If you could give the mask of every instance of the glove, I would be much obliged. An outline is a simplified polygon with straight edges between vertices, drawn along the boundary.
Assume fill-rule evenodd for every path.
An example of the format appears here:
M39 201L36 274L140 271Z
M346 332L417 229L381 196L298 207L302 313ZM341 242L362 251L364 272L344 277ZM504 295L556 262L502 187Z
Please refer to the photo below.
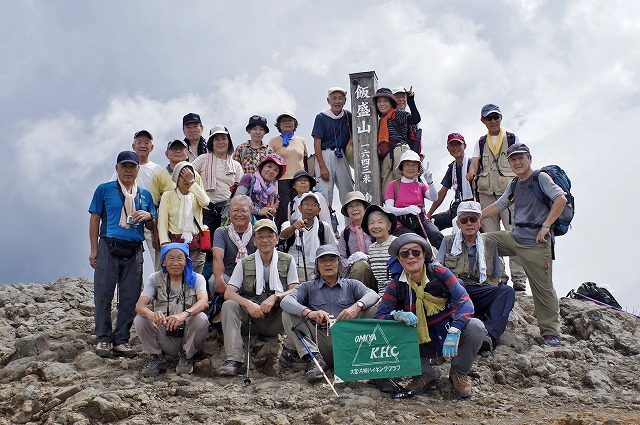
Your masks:
M347 261L348 266L352 265L358 261L363 260L367 261L368 257L365 253L361 252L356 252L349 257Z
M432 172L429 168L429 162L425 160L423 163L423 169L425 170L423 173L423 177L426 183L429 185L433 184L433 177Z
M404 322L409 326L414 326L418 323L418 319L417 317L414 313L410 312L402 311L396 311L392 316L396 321L400 321Z
M411 205L404 208L403 209L404 214L409 214L416 215L420 214L421 210L418 206L414 205Z
M443 357L448 360L452 358L457 356L458 347L461 331L454 327L450 327L447 335L444 342L442 351Z

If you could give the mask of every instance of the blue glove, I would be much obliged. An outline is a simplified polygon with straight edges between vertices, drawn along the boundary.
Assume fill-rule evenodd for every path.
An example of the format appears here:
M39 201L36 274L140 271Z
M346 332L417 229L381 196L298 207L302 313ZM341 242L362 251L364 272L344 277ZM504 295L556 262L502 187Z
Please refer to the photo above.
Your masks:
M414 326L418 323L418 319L416 315L411 312L401 311L396 311L393 315L394 320L399 321L405 322L408 326Z
M457 354L458 347L461 331L454 327L450 327L447 335L443 344L442 354L447 360L456 356Z

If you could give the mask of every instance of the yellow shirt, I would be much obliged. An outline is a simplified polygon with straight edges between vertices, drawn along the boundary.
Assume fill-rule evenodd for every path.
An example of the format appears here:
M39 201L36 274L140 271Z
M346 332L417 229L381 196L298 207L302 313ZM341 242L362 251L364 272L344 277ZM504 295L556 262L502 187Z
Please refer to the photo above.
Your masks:
M161 198L160 206L158 212L158 220L157 224L160 242L162 244L171 242L169 236L169 232L175 235L179 235L183 233L179 227L179 217L180 199L175 190L171 190L164 193ZM190 191L194 196L192 204L194 216L200 226L202 226L203 220L202 208L208 206L209 202L209 198L203 188L196 183L191 186Z
M276 153L283 158L286 165L286 172L280 179L292 179L294 175L297 171L304 170L304 158L308 157L306 141L304 138L297 136L292 137L288 146L284 147L282 143L284 139L279 135L269 140L269 147Z
M152 176L150 184L148 189L152 196L155 205L158 206L162 196L165 192L174 190L176 186L172 179L172 175L168 172L166 168L162 168ZM195 180L198 185L202 188L202 180L199 174L196 172L195 176Z

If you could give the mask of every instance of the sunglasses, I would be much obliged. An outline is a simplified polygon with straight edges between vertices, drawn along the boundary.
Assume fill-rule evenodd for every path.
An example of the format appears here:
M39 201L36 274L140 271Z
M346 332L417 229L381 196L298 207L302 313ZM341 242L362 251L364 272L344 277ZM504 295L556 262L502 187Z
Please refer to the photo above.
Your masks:
M399 257L404 258L404 259L409 258L410 255L417 258L421 256L423 253L423 251L419 249L407 249L409 250L405 250L398 253Z
M486 117L485 118L486 121L489 121L498 120L502 117L498 114L491 114Z
M475 215L471 216L469 216L461 218L460 219L461 224L467 224L468 222L475 223L478 221L479 217Z

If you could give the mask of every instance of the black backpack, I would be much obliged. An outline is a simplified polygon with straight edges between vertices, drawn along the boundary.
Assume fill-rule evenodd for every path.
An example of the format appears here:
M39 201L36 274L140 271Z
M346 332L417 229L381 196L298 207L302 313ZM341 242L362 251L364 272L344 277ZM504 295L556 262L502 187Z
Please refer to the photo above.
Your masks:
M579 286L577 290L571 290L567 296L571 298L579 298L594 301L598 303L602 303L621 310L621 306L609 291L605 288L597 286L594 282L584 282Z

